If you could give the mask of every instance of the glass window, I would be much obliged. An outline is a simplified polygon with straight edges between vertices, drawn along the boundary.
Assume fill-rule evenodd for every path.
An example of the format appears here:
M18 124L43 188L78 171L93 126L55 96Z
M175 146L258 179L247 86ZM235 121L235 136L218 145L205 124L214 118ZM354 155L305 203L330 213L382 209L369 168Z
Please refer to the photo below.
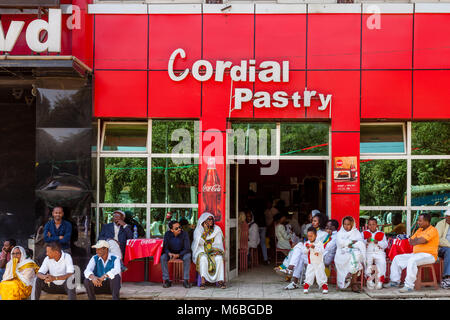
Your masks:
M327 123L281 123L280 131L281 139L280 143L281 145L281 155L289 156L302 155L328 155L329 153L328 149L329 127Z
M199 121L187 121L165 120L152 120L152 153L173 153L171 152L180 153L199 153Z
M103 151L120 151L124 152L137 151L146 151L147 139L147 132L148 128L147 123L137 124L124 124L106 123L105 131L105 135L103 145Z
M361 190L360 200L361 206L397 206L406 205L406 183L407 179L406 160L361 160L360 165L361 179L360 192Z
M101 161L101 196L100 201L106 203L146 203L147 199L147 158L102 158Z
M404 125L400 124L371 125L365 124L361 124L360 129L360 153L405 153Z
M378 229L384 232L388 238L390 236L395 236L399 234L406 234L407 232L406 226L407 216L407 211L391 211L387 210L381 211L368 211L360 210L360 228L365 230L367 227L368 219L373 217L377 220L378 224Z
M168 229L167 224L172 220L179 221L182 226L184 231L188 232L192 244L193 232L197 223L198 217L198 208L151 208L151 220L150 233L152 237L163 237L165 233Z
M233 123L231 127L232 131L228 132L228 153L236 155L276 155L276 123Z
M439 160L412 160L412 169L411 204L414 206L420 206L424 205L429 206L447 206L450 202L450 160L441 159Z
M153 158L151 171L152 177L152 186L151 193L152 203L185 203L194 204L198 203L198 181L199 177L198 164L194 164L194 159L182 159L160 158Z
M412 134L411 138L412 150L413 155L450 155L450 122L436 122L413 122L411 126Z
M97 150L97 143L98 131L98 127L97 122L93 122L92 125L92 133L91 148L92 152L96 152Z
M114 211L119 210L123 211L126 215L125 222L130 225L133 231L134 226L136 225L138 232L138 237L144 238L146 233L146 208L114 208L101 208L101 213L100 220L101 224L105 224L113 222L113 215ZM101 225L99 230L101 231Z

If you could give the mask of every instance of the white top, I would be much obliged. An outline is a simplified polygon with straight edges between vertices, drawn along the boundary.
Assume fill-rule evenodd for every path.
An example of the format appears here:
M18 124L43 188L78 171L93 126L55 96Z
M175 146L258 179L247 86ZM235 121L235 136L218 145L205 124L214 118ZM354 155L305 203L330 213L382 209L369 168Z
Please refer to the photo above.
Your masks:
M313 243L312 243L308 240L304 245L303 249L305 254L308 255L309 253L309 258L308 263L311 264L319 264L323 263L323 257L324 249L322 241L317 237ZM314 244L314 249L308 247L312 244Z
M250 227L248 233L249 231L249 236L248 247L251 248L257 248L260 243L259 229L257 224L255 223L253 223Z
M63 276L70 273L74 273L74 269L73 262L71 256L67 253L63 252L59 260L51 259L47 256L44 260L38 272L44 274L49 274L53 276ZM56 285L62 285L66 280L56 280L52 282Z
M114 225L114 239L117 241L119 241L118 236L120 230L120 226L119 226L115 224Z
M277 224L275 228L275 233L277 240L277 247L280 249L291 249L291 246L289 240L290 240L290 236L286 230L285 226L282 224Z
M113 269L112 269L106 273L109 277L110 279L114 279L115 275L120 275L121 271L120 262L120 260L117 256L114 262L114 265ZM95 268L95 256L92 256L84 272L84 274L85 278L90 280L88 276L92 275ZM113 255L109 252L108 257L106 262L101 258L99 258L105 267L106 267L106 265Z

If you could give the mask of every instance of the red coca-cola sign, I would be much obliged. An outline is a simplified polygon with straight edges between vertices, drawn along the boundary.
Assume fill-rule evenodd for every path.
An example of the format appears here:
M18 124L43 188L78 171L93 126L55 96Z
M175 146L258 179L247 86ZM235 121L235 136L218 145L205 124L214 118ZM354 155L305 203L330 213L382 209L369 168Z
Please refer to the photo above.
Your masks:
M343 165L343 161L341 160L337 160L336 163L337 166L342 166Z
M219 177L216 168L215 161L216 160L212 157L207 160L208 165L206 174L203 181L202 191L202 195L204 207L204 212L208 212L214 215L216 223L221 220L221 210L220 206L221 202L221 186Z

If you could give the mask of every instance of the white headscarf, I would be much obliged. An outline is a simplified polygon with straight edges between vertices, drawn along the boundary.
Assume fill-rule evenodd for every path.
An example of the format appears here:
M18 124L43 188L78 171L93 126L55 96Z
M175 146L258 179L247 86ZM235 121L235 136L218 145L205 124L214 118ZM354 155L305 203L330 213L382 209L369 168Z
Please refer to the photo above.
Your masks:
M366 248L363 242L363 239L361 234L356 227L356 224L354 220L354 218L352 228L349 232L344 229L344 219L342 220L342 224L340 229L336 236L338 247L340 247L340 244L345 245L344 249L347 249L349 243L353 241L358 241L352 246L356 249L360 250L363 255L365 256L365 250Z
M15 272L18 278L23 282L25 286L32 286L33 282L36 275L34 268L29 268L19 271L21 267L29 263L32 263L37 266L33 260L26 257L26 253L24 248L20 246L16 246L12 249L11 254L15 249L19 249L21 253L21 257L17 264L15 268ZM7 263L5 272L3 277L3 281L8 280L12 280L14 277L13 263L13 259L11 256L11 260Z
M204 252L203 244L201 244L201 237L204 231L203 223L207 220L210 216L214 218L212 214L205 211L198 220L196 228L193 235L193 242L191 247L192 251L192 258L194 263L196 263L196 260L199 253ZM220 227L214 224L214 229L211 235L207 237L208 240L214 238L213 247L224 251L223 240L223 235L222 231Z

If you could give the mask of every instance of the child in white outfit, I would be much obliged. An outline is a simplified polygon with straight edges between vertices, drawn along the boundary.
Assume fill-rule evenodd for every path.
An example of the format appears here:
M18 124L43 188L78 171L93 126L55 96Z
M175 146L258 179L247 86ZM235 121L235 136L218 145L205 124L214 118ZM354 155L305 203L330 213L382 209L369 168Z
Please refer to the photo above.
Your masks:
M362 232L362 235L367 248L366 251L366 269L367 287L370 289L381 289L385 279L386 267L386 255L384 250L387 248L388 244L385 234L377 229L377 222L375 218L370 218L368 222L369 229ZM376 266L372 266L374 262Z
M314 278L317 281L319 288L322 288L322 293L328 293L327 278L325 271L325 266L323 260L324 247L321 239L317 239L317 230L313 227L309 227L307 233L308 241L304 245L304 252L308 258L308 263L306 273L304 288L304 294L308 293L310 286L314 284Z

